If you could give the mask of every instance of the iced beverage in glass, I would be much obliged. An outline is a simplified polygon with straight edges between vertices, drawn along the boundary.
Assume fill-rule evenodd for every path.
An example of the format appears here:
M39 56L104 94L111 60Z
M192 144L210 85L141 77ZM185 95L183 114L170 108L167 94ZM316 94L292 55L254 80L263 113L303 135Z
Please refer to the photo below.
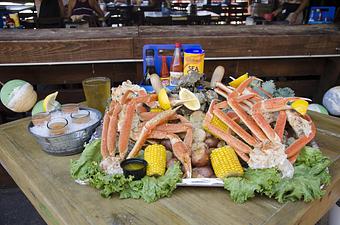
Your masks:
M84 92L86 99L86 103L88 107L94 108L98 110L103 114L105 112L105 108L107 103L110 96L110 92L111 84L110 79L106 77L93 77L87 79L82 82Z

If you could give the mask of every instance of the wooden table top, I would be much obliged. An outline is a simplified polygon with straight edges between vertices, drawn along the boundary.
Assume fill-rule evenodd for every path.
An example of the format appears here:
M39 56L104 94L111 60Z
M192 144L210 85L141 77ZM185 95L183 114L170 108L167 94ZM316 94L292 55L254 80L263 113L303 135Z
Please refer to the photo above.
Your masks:
M327 192L322 199L308 204L301 202L279 204L274 200L263 197L257 197L244 204L236 204L232 202L227 191L222 188L200 188L178 187L171 198L164 198L150 205L141 200L121 200L116 196L110 199L105 199L100 196L99 191L93 188L76 184L70 176L69 172L70 160L79 158L79 155L64 157L51 156L43 152L33 137L27 132L28 118L5 124L0 126L0 162L7 170L47 223L55 225L60 224L94 224L98 225L105 224L225 224L233 225L240 224L276 224L315 224L340 197L340 119L325 116L315 113L311 113L318 128L317 141L324 153L330 157L333 162L329 170L332 176L332 183L327 188Z

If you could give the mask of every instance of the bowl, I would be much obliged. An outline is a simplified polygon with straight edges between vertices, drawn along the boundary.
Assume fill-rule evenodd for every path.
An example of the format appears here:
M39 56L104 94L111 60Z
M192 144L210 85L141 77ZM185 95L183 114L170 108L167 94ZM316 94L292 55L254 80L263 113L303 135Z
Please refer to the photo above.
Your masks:
M123 170L124 176L128 178L129 176L133 176L134 177L133 180L139 180L143 178L146 174L147 163L148 162L143 159L137 158L132 158L124 160L123 160L120 165Z
M58 155L63 156L77 154L82 152L84 148L84 144L91 138L91 136L100 123L101 118L101 114L97 109L83 107L81 108L92 112L93 113L97 114L98 121L96 121L91 125L80 130L74 131L70 133L53 136L45 137L32 132L30 128L34 126L31 121L28 126L28 131L34 136L38 143L42 148L42 150L49 154L54 155Z

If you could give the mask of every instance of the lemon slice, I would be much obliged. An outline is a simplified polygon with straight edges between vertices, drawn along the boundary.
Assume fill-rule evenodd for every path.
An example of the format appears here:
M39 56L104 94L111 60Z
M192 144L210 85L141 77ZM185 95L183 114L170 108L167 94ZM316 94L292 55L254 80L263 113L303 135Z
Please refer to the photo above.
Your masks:
M159 91L158 96L158 101L160 106L163 110L167 110L172 108L171 107L170 101L166 92L165 88L163 88Z
M38 113L45 112L43 105L43 100L39 100L41 101L38 101L35 105L32 110L32 116Z
M233 87L236 88L249 77L248 73L245 73L245 74L230 82L228 84Z
M196 95L187 89L185 88L181 88L179 94L179 99L182 101L184 101L184 106L193 111L200 109L200 104L199 100Z
M47 95L43 101L43 110L46 112L52 111L52 110L56 109L56 108L59 104L56 100L56 98L58 94L58 92L54 92L54 93L48 95L48 97Z
M305 115L307 111L309 103L307 101L299 99L299 100L294 101L291 105L291 107L302 115Z

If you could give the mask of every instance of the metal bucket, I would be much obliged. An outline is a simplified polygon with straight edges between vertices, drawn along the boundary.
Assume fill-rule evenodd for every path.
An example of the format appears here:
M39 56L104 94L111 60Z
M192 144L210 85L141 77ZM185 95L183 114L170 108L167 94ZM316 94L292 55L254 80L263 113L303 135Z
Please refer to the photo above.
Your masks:
M76 131L66 134L50 137L44 137L33 133L30 128L33 127L33 123L31 121L28 126L28 131L35 137L37 141L45 152L49 154L63 156L76 154L82 152L84 148L84 144L88 141L98 125L100 124L101 118L101 114L98 110L90 108L80 108L88 110L97 114L99 119L92 125L81 130Z

